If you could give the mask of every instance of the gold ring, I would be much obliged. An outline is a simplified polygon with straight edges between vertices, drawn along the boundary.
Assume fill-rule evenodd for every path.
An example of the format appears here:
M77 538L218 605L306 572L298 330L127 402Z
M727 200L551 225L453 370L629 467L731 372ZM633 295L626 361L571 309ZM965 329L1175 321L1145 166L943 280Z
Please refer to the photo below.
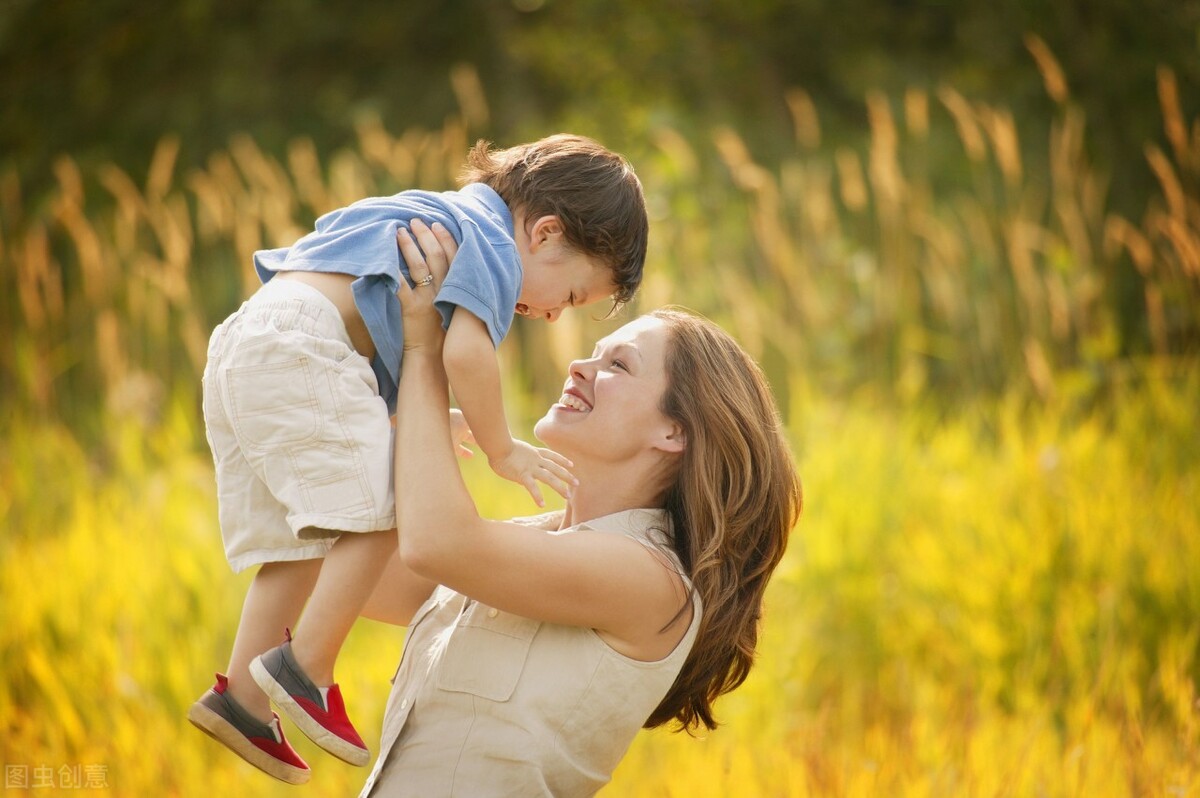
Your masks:
M430 273L414 284L418 287L423 287L431 285L434 281L434 276Z

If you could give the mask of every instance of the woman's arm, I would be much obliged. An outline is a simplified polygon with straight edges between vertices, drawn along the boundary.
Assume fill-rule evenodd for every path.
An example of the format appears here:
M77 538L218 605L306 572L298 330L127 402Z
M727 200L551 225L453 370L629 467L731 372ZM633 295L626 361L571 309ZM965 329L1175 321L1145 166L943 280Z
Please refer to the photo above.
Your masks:
M397 626L407 626L421 605L428 599L436 585L433 581L417 575L402 562L397 551L393 550L384 571L361 613L362 617Z
M686 623L667 626L687 600L681 579L640 544L624 536L588 531L556 536L528 527L480 518L459 471L450 442L447 381L442 354L444 334L432 302L440 276L433 260L435 285L412 289L402 284L399 294L403 312L405 351L398 398L395 474L400 558L415 574L445 585L486 604L530 618L598 629L624 654L650 660L668 651L686 630ZM414 247L400 239L414 279L419 280L429 270ZM420 240L427 254L438 242Z

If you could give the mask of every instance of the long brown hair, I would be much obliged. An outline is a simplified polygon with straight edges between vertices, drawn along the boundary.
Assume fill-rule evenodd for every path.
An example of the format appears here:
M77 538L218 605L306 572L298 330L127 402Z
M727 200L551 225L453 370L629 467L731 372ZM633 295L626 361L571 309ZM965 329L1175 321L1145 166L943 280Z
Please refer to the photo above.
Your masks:
M683 428L687 440L675 480L666 493L665 506L671 519L674 548L702 603L702 617L694 645L672 687L643 726L650 729L676 719L688 732L702 724L711 730L717 726L712 707L716 698L743 683L754 661L764 593L769 577L780 561L802 506L802 491L772 395L761 369L726 332L710 321L678 309L668 308L650 313L668 324L667 372L668 384L659 409Z
M497 192L514 213L521 209L528 220L554 214L561 221L567 241L576 249L607 264L614 276L614 310L630 300L641 282L648 241L648 220L642 186L628 160L587 137L558 133L540 140L504 149L493 149L490 143L481 139L470 151L459 182L483 182Z

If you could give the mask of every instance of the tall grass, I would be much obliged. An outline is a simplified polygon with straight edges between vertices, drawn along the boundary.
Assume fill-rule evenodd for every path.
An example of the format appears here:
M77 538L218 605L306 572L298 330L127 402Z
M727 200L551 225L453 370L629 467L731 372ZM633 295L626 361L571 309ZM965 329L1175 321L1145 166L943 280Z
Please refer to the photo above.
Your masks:
M1155 381L1122 399L1119 411L1080 418L1074 409L1028 409L1017 401L950 419L885 403L798 398L792 428L809 499L807 515L770 590L759 660L746 685L717 704L723 727L698 739L662 731L642 735L605 794L703 796L820 795L1064 796L1193 795L1200 786L1198 674L1200 451L1193 445L1197 382L1182 385ZM60 427L5 423L1 479L6 517L23 524L0 540L0 674L0 760L13 766L101 765L114 795L292 794L189 728L184 711L227 657L246 578L228 573L218 542L209 462L187 448L198 431L186 410L176 409L148 441L135 425L120 431L119 459L105 475ZM364 621L353 632L338 674L370 746L377 747L384 701L401 642L401 631ZM313 795L353 795L366 774L334 761L300 738L296 743L315 768ZM485 511L499 516L528 511L528 501L474 464L468 480Z
M801 461L811 502L797 543L771 587L761 656L744 689L725 698L718 714L730 725L700 741L661 733L642 736L617 774L612 794L759 796L1094 796L1193 795L1200 786L1200 705L1197 701L1200 584L1193 567L1200 550L1196 510L1200 480L1193 430L1196 386L1185 392L1162 387L1130 397L1115 419L1074 419L1053 408L1031 418L1014 404L949 422L894 408L808 404L798 429L808 453Z
M1022 391L1040 398L1102 391L1136 359L1151 358L1163 368L1185 368L1200 343L1200 120L1186 119L1172 72L1158 74L1166 147L1149 141L1141 154L1161 185L1136 220L1111 210L1104 175L1087 160L1087 124L1043 43L1030 39L1058 108L1045 142L1025 141L1012 114L943 86L933 96L914 88L897 101L876 92L865 98L871 136L865 152L821 141L819 115L800 89L787 96L796 129L795 153L775 166L758 164L735 129L720 128L690 139L670 127L652 131L639 165L654 218L651 250L639 308L679 302L714 316L752 349L779 385L801 373L829 388L884 386L904 398ZM396 136L367 120L358 125L358 146L322 160L309 141L296 140L282 160L263 152L247 137L236 138L202 168L177 175L178 139L165 137L153 155L143 187L112 166L85 175L68 155L57 161L57 191L36 203L25 201L14 172L0 176L0 255L11 290L0 295L0 326L13 340L0 351L0 389L23 409L81 423L95 407L152 419L167 395L192 384L203 359L207 331L258 284L249 261L255 248L288 245L321 213L359 198L409 187L450 188L474 132L455 118L438 131L411 130ZM590 343L596 324L571 316L551 329L518 324L515 363L536 391L557 383L558 364Z
M771 593L760 662L747 684L717 707L728 726L700 740L661 732L641 736L608 792L617 795L1185 795L1200 791L1196 690L1200 669L1200 446L1195 432L1200 395L1200 120L1186 118L1171 70L1158 73L1164 139L1139 152L1160 185L1137 218L1113 211L1103 174L1087 158L1087 126L1050 51L1029 38L1056 110L1037 125L948 87L866 97L867 146L823 141L819 111L803 90L788 94L796 145L780 163L759 163L737 130L651 130L637 162L653 214L651 251L638 309L670 302L694 306L723 324L762 361L778 393L806 482L807 512ZM486 127L487 112L470 73L456 74L465 114L439 130L392 133L364 120L355 147L325 157L302 139L277 158L240 136L202 168L180 173L177 138L163 138L141 186L113 166L87 171L64 155L49 197L25 197L13 172L0 178L0 392L6 412L0 419L0 760L17 768L101 766L113 795L284 792L189 729L182 713L226 658L246 579L228 574L217 539L211 470L198 418L198 379L209 329L255 288L251 252L292 242L317 214L365 196L413 187L448 188L470 141ZM560 383L562 365L616 323L571 314L552 327L524 325L504 348L510 409L524 427ZM354 629L340 676L373 746L402 633L364 621ZM483 510L498 516L528 510L525 500L473 464L467 473ZM364 776L298 744L318 767L314 795L352 794Z

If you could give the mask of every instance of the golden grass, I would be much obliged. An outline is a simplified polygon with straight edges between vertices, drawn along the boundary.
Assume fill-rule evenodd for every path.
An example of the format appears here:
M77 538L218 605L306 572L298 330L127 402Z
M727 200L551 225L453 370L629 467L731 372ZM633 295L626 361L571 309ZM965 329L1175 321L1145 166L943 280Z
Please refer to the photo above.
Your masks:
M831 795L1191 795L1200 787L1196 677L1200 588L1193 565L1200 560L1200 461L1190 440L1200 388L1194 377L1150 380L1110 412L1083 417L1013 402L944 419L863 399L847 404L804 398L794 412L793 435L806 482L808 512L770 589L760 659L747 684L717 705L724 726L698 740L662 731L641 735L605 794L702 796ZM188 412L178 408L150 439L133 423L116 432L115 461L104 476L71 436L55 425L7 426L0 475L0 509L20 528L3 539L0 578L5 623L0 628L0 716L6 720L0 756L9 765L103 765L113 795L289 794L187 726L185 709L224 663L247 579L228 573L218 541L209 461L190 447L197 430ZM362 621L353 633L338 674L370 743L374 746L402 632ZM366 774L323 756L305 741L297 744L315 767L313 795L353 795ZM475 463L466 470L484 511L498 516L529 511L528 501Z
M742 690L725 699L721 713L729 725L700 742L659 734L642 736L617 775L614 794L673 795L945 795L1193 795L1200 786L1200 706L1197 702L1200 584L1191 572L1198 552L1196 501L1200 493L1194 447L1184 455L1195 408L1195 382L1182 393L1157 382L1110 418L1069 419L1047 410L1028 416L1011 404L991 413L935 422L911 411L806 404L802 432L809 513L771 591L760 663Z

